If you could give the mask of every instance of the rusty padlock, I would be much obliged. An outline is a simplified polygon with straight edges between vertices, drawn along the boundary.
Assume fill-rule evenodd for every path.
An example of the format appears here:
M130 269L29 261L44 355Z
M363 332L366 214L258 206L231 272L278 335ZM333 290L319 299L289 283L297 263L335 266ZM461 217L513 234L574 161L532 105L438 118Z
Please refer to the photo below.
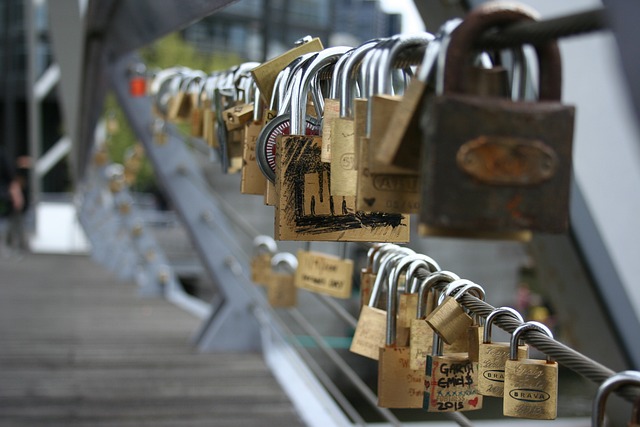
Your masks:
M560 233L566 231L568 224L569 192L571 172L574 107L561 104L561 59L557 45L554 41L536 46L539 70L539 96L537 102L513 101L505 98L472 96L468 83L477 42L484 32L518 22L533 20L536 14L526 7L488 3L473 10L453 32L447 48L443 90L427 100L423 121L424 138L422 187L423 197L420 216L422 232L428 234L504 238L524 238L534 231Z

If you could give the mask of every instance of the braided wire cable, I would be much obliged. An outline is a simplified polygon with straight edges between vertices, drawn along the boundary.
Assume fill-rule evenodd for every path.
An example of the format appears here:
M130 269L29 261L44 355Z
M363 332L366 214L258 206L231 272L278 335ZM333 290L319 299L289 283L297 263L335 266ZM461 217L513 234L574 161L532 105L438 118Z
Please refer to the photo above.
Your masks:
M531 330L524 334L522 339L554 360L584 377L596 383L600 384L615 374L614 371L571 348L542 333L535 330ZM488 303L470 294L464 294L458 301L468 310L485 318L496 308ZM511 334L522 323L510 316L500 316L495 319L494 324ZM615 392L629 401L634 402L640 397L640 387L626 386L619 389ZM427 269L420 269L417 276L424 280L430 273Z

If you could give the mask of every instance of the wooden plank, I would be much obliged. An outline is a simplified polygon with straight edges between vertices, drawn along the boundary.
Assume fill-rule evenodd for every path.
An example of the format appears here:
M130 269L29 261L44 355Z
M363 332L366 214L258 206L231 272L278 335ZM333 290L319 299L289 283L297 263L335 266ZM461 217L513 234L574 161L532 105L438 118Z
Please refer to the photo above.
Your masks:
M198 326L198 320L163 300L137 298L137 288L131 283L119 283L84 256L37 256L31 255L19 263L0 259L0 387L0 425L23 426L155 426L294 426L303 424L258 353L229 353L199 354L187 343Z

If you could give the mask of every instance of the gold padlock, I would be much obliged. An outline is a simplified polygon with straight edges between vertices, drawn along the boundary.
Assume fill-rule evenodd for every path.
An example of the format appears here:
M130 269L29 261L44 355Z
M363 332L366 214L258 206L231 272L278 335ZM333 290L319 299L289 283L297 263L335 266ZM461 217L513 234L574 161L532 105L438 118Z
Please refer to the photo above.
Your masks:
M503 415L511 417L549 420L557 418L558 366L557 362L552 361L548 356L546 360L530 359L518 359L518 342L522 334L528 331L535 330L553 338L551 331L543 324L531 321L524 324L517 328L511 335L509 360L505 362Z
M398 285L401 267L399 262L392 270L388 280L387 312L386 323L386 334L385 345L379 349L378 380L378 406L386 408L420 408L422 404L424 388L424 370L414 370L410 368L410 348L405 344L397 343L396 336L398 297Z
M491 312L487 317L482 340L479 350L478 371L478 388L480 393L486 396L503 397L504 391L504 368L509 355L510 350L508 342L492 342L491 337L493 321L500 316L510 316L523 323L523 317L515 310L509 307L500 307ZM518 345L518 359L524 358L528 357L528 345Z
M277 308L286 308L295 306L297 303L297 289L294 282L294 275L297 268L297 259L293 254L287 253L279 253L274 255L271 261L272 270L268 277L267 288L267 298L270 305Z
M615 374L603 382L598 389L593 401L591 427L600 427L604 426L605 408L607 399L609 394L621 387L631 385L640 386L640 372L637 371L627 370ZM632 415L631 419L627 425L629 427L635 427L640 425L640 400L636 400L633 406Z
M451 344L459 338L468 332L468 328L473 324L472 318L468 315L463 307L457 302L464 293L459 289L463 286L470 285L475 285L476 293L480 298L484 300L484 291L480 292L477 285L470 281L465 279L461 279L450 284L444 294L440 296L437 307L430 314L426 319L431 328L438 333L447 344ZM452 294L458 290L454 297ZM463 339L467 340L466 335Z
M399 248L398 250L384 255L371 293L371 297L368 304L362 307L351 345L349 351L378 361L379 353L379 348L384 346L386 335L386 320L387 312L377 307L382 289L387 284L388 274L395 263L408 252L400 253L398 251L406 248ZM396 338L398 342L404 343L408 338L408 331L400 329L397 333Z
M418 304L416 310L416 318L411 319L409 337L410 335L410 365L411 369L425 369L427 355L432 354L433 338L434 331L424 320L428 313L427 308L427 304L428 298L431 293L435 293L438 288L442 289L448 284L460 278L456 274L448 271L439 271L431 274L424 279L420 284L418 294Z
M423 409L429 412L452 412L477 410L482 408L483 398L477 391L477 364L469 360L467 353L457 353L443 354L443 342L438 334L434 332L433 339L433 352L427 356L425 375L425 387L423 403Z
M277 246L274 240L269 236L261 235L254 238L253 243L254 253L250 264L251 270L251 280L255 283L259 285L267 286L268 282L268 277L271 272L271 261L273 257L277 252Z
M440 270L440 267L436 261L424 254L410 255L400 260L397 266L397 272L400 280L404 272L404 284L403 289L398 289L402 291L399 296L399 305L397 310L398 324L400 327L409 328L417 310L418 300L418 289L414 289L416 282L412 276L421 268L431 272Z

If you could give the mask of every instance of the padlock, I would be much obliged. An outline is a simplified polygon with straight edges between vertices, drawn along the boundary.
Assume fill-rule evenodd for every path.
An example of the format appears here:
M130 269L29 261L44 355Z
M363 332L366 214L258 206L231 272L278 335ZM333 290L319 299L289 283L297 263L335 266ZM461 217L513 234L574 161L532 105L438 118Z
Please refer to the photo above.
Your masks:
M146 96L147 92L147 70L145 64L138 62L129 67L128 71L129 85L129 94L133 97L141 97Z
M303 74L296 74L293 86L297 93L291 97L291 135L280 138L277 142L276 156L277 164L275 185L278 199L274 235L277 240L352 241L407 241L409 236L408 217L394 214L356 212L353 198L333 196L330 187L330 174L329 165L320 161L320 138L302 135L304 131L304 108L310 85L319 71L335 62L348 48L328 48L313 59Z
M491 329L494 321L497 317L509 315L520 322L523 322L522 316L515 310L509 307L500 307L491 312L487 317L482 342L479 349L478 374L478 388L480 393L486 396L503 397L504 391L504 372L506 360L508 359L510 350L508 342L492 342L491 335ZM518 345L517 356L519 360L528 357L528 345Z
M344 66L349 57L354 53L355 49L351 49L339 58L334 67L331 80L330 92L328 97L324 99L323 116L321 134L322 138L321 153L321 161L327 163L331 163L331 149L333 137L333 126L335 119L339 118L340 114L340 102L339 95L340 77L344 70ZM335 187L332 183L333 194L338 195L335 191ZM332 180L334 176L332 172Z
M446 45L448 36L461 21L458 17L445 22L436 34L434 40L430 41L426 48L423 61L415 77L411 79L398 106L389 120L394 126L387 126L382 137L381 148L376 154L377 161L381 163L418 171L420 167L421 157L416 155L417 151L412 140L420 140L422 132L420 128L420 115L424 98L427 94L431 94L433 89L429 87L429 79L434 73L436 63L442 48Z
M427 32L414 34L401 34L393 37L392 42L382 56L379 67L375 93L369 100L368 111L370 123L370 149L369 168L372 174L389 174L414 175L417 181L419 169L412 169L391 165L378 160L380 151L384 150L383 139L386 129L396 125L388 119L393 116L396 109L401 103L403 95L393 94L392 75L398 59L404 53L414 50L425 49L435 36ZM410 135L405 143L409 145L415 157L420 158L421 146L419 135ZM420 65L418 64L411 64L404 60L405 65ZM404 76L406 82L408 77Z
M522 238L528 236L531 230L558 233L567 230L572 154L574 107L560 104L561 88L561 61L557 43L551 42L535 46L539 69L539 98L537 102L513 101L504 98L471 96L468 86L470 62L474 54L474 45L484 32L519 22L532 20L535 14L524 7L515 8L489 3L474 9L453 32L447 49L443 92L427 100L423 120L424 138L422 188L423 197L420 218L423 232L442 235Z
M293 81L300 82L295 76L304 72L312 59L316 57L317 53L310 53L299 57L282 70L277 77L265 118L265 124L256 141L256 160L260 169L272 186L275 181L276 159L277 138L282 135L289 135L291 127L290 122L290 114L293 86ZM311 117L305 117L305 134L314 135L318 133L318 123L316 119Z
M297 268L297 259L293 254L287 253L278 253L272 257L271 263L272 271L268 278L267 289L267 298L270 305L277 308L287 308L295 306L297 302L297 290L294 283L294 275Z
M598 389L593 401L591 423L591 427L603 427L604 423L606 402L610 393L624 386L640 386L640 372L636 371L628 370L619 372L610 377L601 384ZM633 406L631 419L627 425L629 427L633 427L640 426L640 400L636 400Z
M388 288L385 344L379 350L378 379L378 406L386 408L420 408L422 404L424 388L424 370L414 370L410 368L410 348L406 345L399 344L396 339L397 332L398 284L398 279L400 275L400 261L393 268L388 280Z
M198 89L195 103L192 107L190 121L190 135L197 138L203 138L204 122L204 111L211 107L211 101L208 97L206 90L207 79L203 79L198 82Z
M353 261L346 258L320 252L307 250L298 250L297 254L298 260L298 267L295 277L295 281L296 287L312 292L343 299L350 298L352 293L353 267Z
M174 95L178 92L182 78L184 73L191 71L184 67L172 67L158 72L153 79L149 90L153 100L153 111L155 115L163 119L169 119L169 112Z
M534 321L525 323L514 330L510 342L510 355L505 364L503 414L510 417L551 420L557 418L558 368L558 364L549 357L545 360L531 359L518 359L518 345L521 335L528 331L535 330L553 338L551 331L543 324Z
M478 410L482 408L483 402L483 396L478 393L477 386L477 364L469 360L468 353L457 353L443 354L443 342L438 334L434 332L432 354L427 355L425 374L425 386L423 404L423 409L430 412L452 412Z
M253 118L245 125L243 151L243 164L241 174L241 194L264 195L266 188L266 178L261 172L256 160L256 143L258 136L264 125L262 99L259 93L259 89L255 86L253 94Z
M369 162L371 158L370 138L372 134L372 123L377 120L367 114L365 135L359 139L358 163L356 209L366 211L376 211L390 213L408 213L417 212L419 204L418 177L414 175L392 174L375 174L371 171ZM367 79L364 94L370 97L376 94L376 85L379 75L381 61L384 57L386 49L392 41L388 41L367 53L361 67L365 72Z
M331 166L331 188L336 196L355 197L357 189L357 151L356 147L359 136L364 135L364 129L365 121L360 116L360 120L356 120L356 109L353 104L360 101L360 105L366 101L360 98L359 100L354 99L355 95L355 82L357 75L355 71L368 51L375 47L380 40L374 39L363 44L355 49L345 62L339 76L339 87L340 93L339 102L340 108L339 117L333 120L332 132L332 144L330 160ZM366 111L360 108L359 112Z
M456 274L448 271L437 271L426 277L420 284L418 294L418 304L416 310L416 317L411 320L409 336L410 338L410 365L411 369L420 369L424 371L426 364L426 358L432 351L434 331L424 320L428 313L427 308L427 302L430 294L435 293L437 288L443 288L448 284L460 278Z
M464 335L464 341L468 340L465 334L473 323L472 319L458 301L464 293L460 291L453 296L452 293L457 290L463 285L475 285L476 294L484 300L484 291L480 291L480 287L465 279L462 279L450 284L444 294L440 296L437 307L432 311L426 319L426 321L432 329L438 333L447 344L451 344Z
M255 283L259 285L267 286L271 272L271 262L272 258L277 252L277 246L274 240L269 236L260 235L253 239L253 243L254 253L250 263L251 275L251 280Z
M195 103L197 96L194 92L197 85L201 80L206 78L206 74L200 71L191 70L189 73L184 75L181 81L179 89L175 94L170 104L168 115L169 120L176 122L184 122L190 119L192 107Z
M387 283L389 273L394 264L400 259L408 253L394 252L384 256L377 274L375 282L371 293L371 297L368 304L362 307L349 351L378 361L379 353L379 348L384 346L386 335L386 320L387 312L377 307L382 292ZM396 333L396 340L404 344L408 338L408 331L398 330Z
M399 276L405 273L404 278L404 285L399 296L399 305L397 311L397 321L399 326L409 328L417 310L418 300L418 294L417 289L412 289L411 286L414 281L409 272L410 267L414 273L420 268L430 272L434 272L440 270L438 263L430 257L423 254L415 254L404 258L398 264L397 268Z
M391 243L382 244L372 255L371 267L370 271L365 278L366 282L361 292L361 308L364 306L369 304L378 273L385 255L389 255L393 252L400 252L402 253L407 252L407 249ZM386 307L386 294L378 296L378 304L381 306Z

